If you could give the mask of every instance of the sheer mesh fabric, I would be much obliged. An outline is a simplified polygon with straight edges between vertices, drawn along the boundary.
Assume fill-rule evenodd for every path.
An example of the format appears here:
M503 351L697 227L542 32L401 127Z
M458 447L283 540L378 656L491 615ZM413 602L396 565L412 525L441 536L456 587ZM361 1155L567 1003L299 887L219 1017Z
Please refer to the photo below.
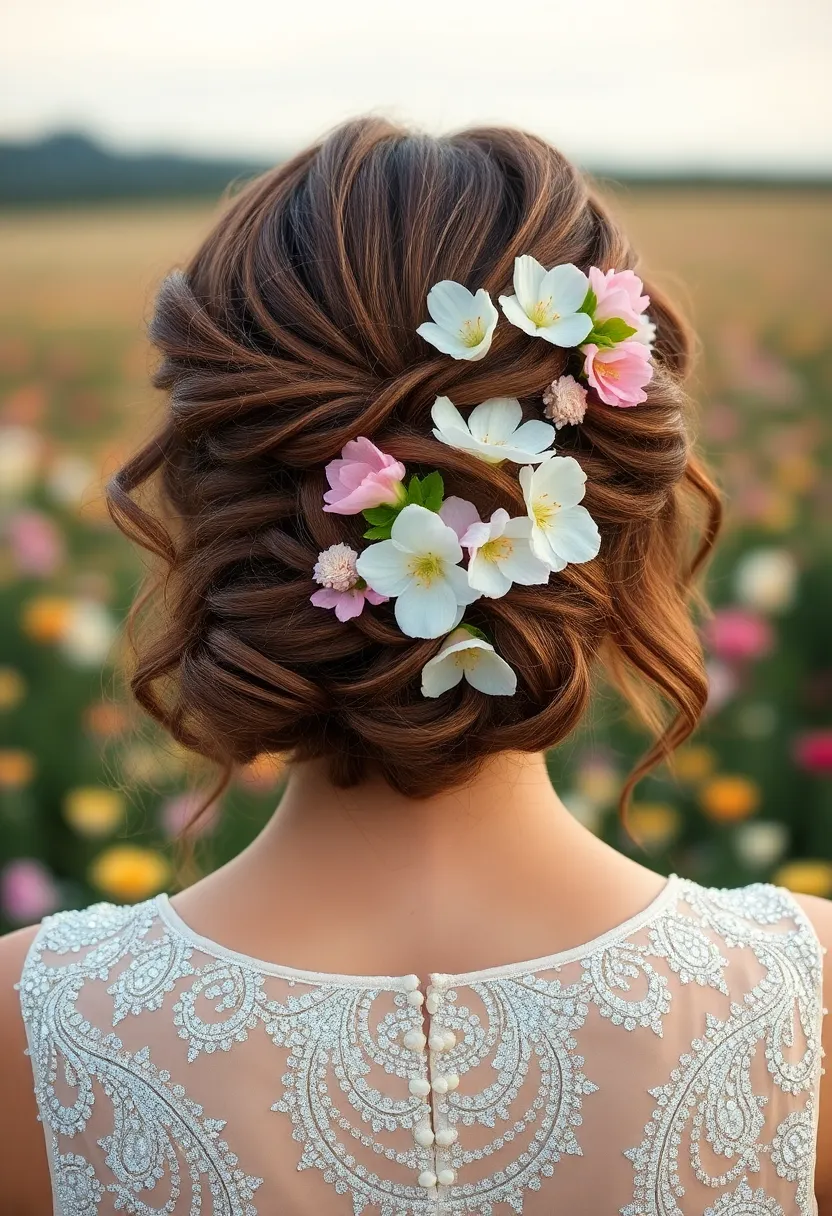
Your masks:
M672 877L658 899L639 916L585 946L542 959L459 976L373 977L324 975L264 964L200 938L185 926L164 897L129 909L105 905L48 918L31 949L19 986L59 1216L97 1216L116 1212L223 1216L477 1213L481 1216L621 1213L625 1216L811 1216L821 1049L821 947L800 908L785 890L761 885L723 892Z

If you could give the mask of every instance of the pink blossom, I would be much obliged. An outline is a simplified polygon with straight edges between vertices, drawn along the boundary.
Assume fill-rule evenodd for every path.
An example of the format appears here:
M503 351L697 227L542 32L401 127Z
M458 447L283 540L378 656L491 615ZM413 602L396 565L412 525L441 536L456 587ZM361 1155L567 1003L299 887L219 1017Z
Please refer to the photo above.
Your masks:
M648 347L636 339L628 339L611 348L599 348L595 343L587 343L580 348L585 357L584 372L591 386L605 404L618 407L631 407L647 400L647 395L643 390L652 377L653 371Z
M21 574L42 577L50 577L60 565L64 557L64 548L61 535L53 522L47 515L35 510L23 510L14 514L8 521L7 531L14 561Z
M595 266L589 269L589 280L590 286L596 297L597 303L594 313L594 320L599 323L617 316L636 329L641 328L641 318L650 302L650 296L642 294L643 288L642 280L631 270L615 271L611 269L605 273Z
M50 871L39 861L33 858L19 858L7 864L0 875L0 898L3 910L9 919L18 923L29 923L38 921L45 915L54 911L60 902L58 888Z
M339 543L320 553L313 570L313 576L323 589L315 592L310 598L313 605L328 609L334 609L337 619L344 622L361 614L365 601L375 605L387 602L387 598L370 589L358 575L356 567L357 553L345 544Z
M478 511L474 504L457 496L449 496L443 503L438 514L443 522L455 532L460 541L472 525L481 523Z
M204 803L204 796L197 791L187 791L166 800L160 809L160 818L162 829L169 838L174 839L187 832L188 836L193 838L205 835L210 832L217 826L220 812L220 802L216 799L203 811L192 828L191 823Z
M710 650L721 659L731 662L759 659L771 651L774 641L772 630L768 621L757 613L745 608L726 608L717 611L707 623L705 629L705 637Z
M396 505L404 501L404 491L401 483L406 474L405 465L380 450L364 436L347 443L342 450L341 457L328 463L325 472L330 488L324 495L324 511L345 515L358 514L367 509L387 504Z
M821 775L828 775L832 773L832 728L814 730L806 733L797 739L794 749L794 756L797 763L808 772Z

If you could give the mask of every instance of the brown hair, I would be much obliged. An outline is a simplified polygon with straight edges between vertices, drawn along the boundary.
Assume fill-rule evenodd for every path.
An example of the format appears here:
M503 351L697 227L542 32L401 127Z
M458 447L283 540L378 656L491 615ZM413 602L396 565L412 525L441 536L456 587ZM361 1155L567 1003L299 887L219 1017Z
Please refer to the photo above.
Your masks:
M480 599L465 617L486 631L520 678L515 697L486 697L465 683L434 701L420 694L420 670L442 643L404 637L388 603L344 624L309 602L317 552L341 539L360 549L363 520L323 513L324 466L348 440L364 434L415 471L441 470L447 492L471 499L484 515L498 508L525 513L515 468L485 464L432 438L429 412L438 393L467 408L495 395L519 397L526 417L541 415L541 393L566 365L567 353L502 321L486 359L466 363L438 353L416 335L431 284L447 278L497 294L510 291L514 258L529 253L542 263L624 268L636 265L631 247L572 165L546 142L514 130L474 129L443 140L410 133L381 120L359 120L249 184L237 195L183 272L171 273L160 290L149 334L162 356L153 383L170 395L165 426L115 477L109 488L110 510L120 529L159 558L159 567L133 610L140 625L132 687L139 703L181 743L229 768L267 751L328 758L335 783L354 784L373 767L405 795L424 796L467 780L486 757L507 749L538 751L558 745L578 724L588 704L593 667L599 666L659 736L626 788L693 731L707 698L703 659L688 607L692 579L713 543L719 521L718 495L691 449L685 379L689 363L689 339L673 308L648 284L657 336L648 402L632 410L591 404L583 425L560 431L558 452L576 456L588 476L585 503L601 529L601 555L553 576L548 586L513 587L503 599ZM695 547L692 505L704 518ZM142 507L136 495L150 483L154 499ZM674 712L664 726L655 708L661 702Z

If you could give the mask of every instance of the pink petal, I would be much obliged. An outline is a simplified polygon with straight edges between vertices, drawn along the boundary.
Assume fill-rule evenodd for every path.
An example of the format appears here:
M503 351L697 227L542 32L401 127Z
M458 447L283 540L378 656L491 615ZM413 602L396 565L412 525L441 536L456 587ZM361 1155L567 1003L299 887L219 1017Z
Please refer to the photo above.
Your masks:
M455 532L459 540L472 524L481 523L477 509L473 503L456 496L451 496L444 501L439 511L439 515L443 522Z
M310 597L310 602L316 606L327 609L332 609L337 607L339 593L330 588L323 588L313 593Z

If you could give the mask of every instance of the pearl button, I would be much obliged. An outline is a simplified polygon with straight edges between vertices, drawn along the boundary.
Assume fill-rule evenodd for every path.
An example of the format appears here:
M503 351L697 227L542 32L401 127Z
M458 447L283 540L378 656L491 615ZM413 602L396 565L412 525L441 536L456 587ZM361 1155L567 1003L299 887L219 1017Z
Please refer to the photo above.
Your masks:
M432 1088L434 1092L441 1095L447 1093L449 1088L448 1081L445 1077L440 1076L435 1079L432 1084Z
M459 1085L459 1076L456 1074L448 1074L445 1078L447 1089L452 1091L457 1089Z
M444 1051L451 1051L456 1044L456 1036L453 1031L447 1029L443 1032L444 1046Z
M412 1095L422 1097L427 1096L430 1092L431 1087L429 1082L423 1078L412 1078L409 1083L409 1090Z
M418 975L412 974L402 978L402 985L405 991L408 992L418 990L420 981Z
M456 1177L455 1172L451 1169L444 1169L439 1172L437 1181L444 1186L448 1186L452 1185Z
M415 1052L420 1052L424 1049L426 1042L426 1036L421 1031L415 1030L410 1030L404 1035L403 1042L405 1047L409 1050Z
M419 1174L418 1180L418 1184L425 1189L431 1189L437 1184L437 1176L432 1172L426 1170Z
M432 1015L436 1013L441 1003L441 995L437 993L432 992L427 996L426 1007L428 1012Z
M426 1125L421 1125L414 1131L414 1136L416 1143L425 1148L432 1147L435 1138L432 1129Z
M407 1003L409 1006L417 1008L421 1006L425 998L421 991L417 990L408 992L407 997Z
M445 1037L443 1032L438 1031L431 1034L429 1044L432 1051L439 1052L446 1050L445 1043Z
M444 1148L450 1147L457 1139L458 1135L457 1130L453 1128L445 1128L437 1132L435 1137L436 1143L439 1147Z

